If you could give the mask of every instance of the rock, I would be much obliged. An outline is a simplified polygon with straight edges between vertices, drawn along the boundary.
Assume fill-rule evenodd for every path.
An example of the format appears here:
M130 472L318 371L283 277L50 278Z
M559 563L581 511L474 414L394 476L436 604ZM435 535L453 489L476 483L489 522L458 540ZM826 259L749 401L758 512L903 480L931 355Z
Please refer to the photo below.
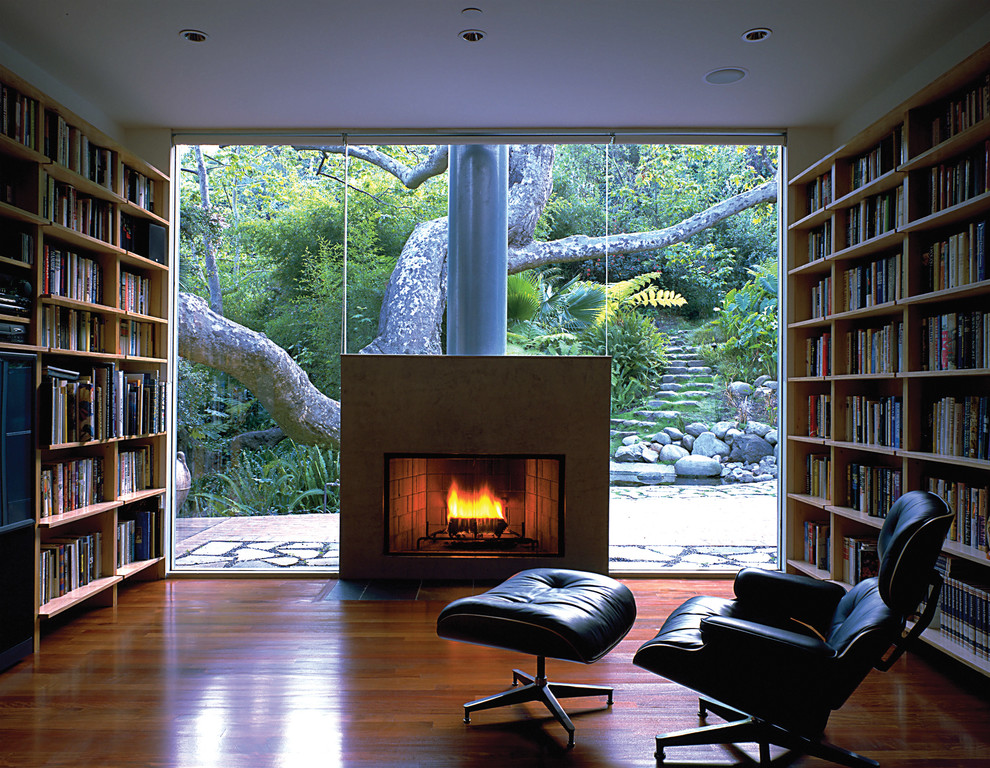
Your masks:
M683 438L684 434L681 430L675 427L669 426L662 429L662 431L670 437L672 441L677 441Z
M745 433L748 434L754 434L762 438L764 437L773 429L772 426L765 423L753 420L751 420L746 424Z
M764 434L764 439L769 443L775 447L779 442L777 429L771 429L765 436Z
M622 441L624 446L629 446L634 444L640 440L637 435L633 434L625 437Z
M708 426L704 423L700 422L693 422L685 427L686 434L696 437L708 430Z
M734 427L732 427L725 432L724 441L730 445L734 443L736 439L744 434L742 431Z
M672 441L670 436L665 432L660 432L653 435L651 439L652 442L660 444L662 446L671 444Z
M659 461L667 463L672 463L690 454L687 450L680 446L671 444L664 446L659 455Z
M754 381L753 386L756 388L763 386L766 382L771 380L771 377L768 375L761 375Z
M675 464L674 468L678 476L699 477L718 477L721 473L721 463L716 459L699 455L691 455L680 458Z
M643 443L637 443L634 445L624 446L619 448L615 454L615 461L622 463L642 462L651 463L655 463L658 458L658 454L647 445Z
M764 386L768 389L775 392L779 390L779 382L775 380L771 380L766 382Z
M696 438L690 434L686 434L680 441L681 446L688 451L691 452Z
M711 430L718 439L723 440L725 439L727 431L731 428L735 428L735 422L725 421L720 421L713 426Z
M692 450L692 455L699 455L707 457L713 457L717 455L727 456L730 455L730 447L723 441L717 437L715 433L710 432L704 432L696 438Z
M750 396L753 392L753 386L747 383L739 381L735 381L730 384L728 388L729 393L735 397L742 398Z
M617 486L634 486L670 484L676 481L676 473L673 467L665 464L623 463L610 462L610 484Z
M774 447L761 437L754 434L739 435L733 442L729 458L735 461L741 461L747 464L756 464L762 457L774 454Z

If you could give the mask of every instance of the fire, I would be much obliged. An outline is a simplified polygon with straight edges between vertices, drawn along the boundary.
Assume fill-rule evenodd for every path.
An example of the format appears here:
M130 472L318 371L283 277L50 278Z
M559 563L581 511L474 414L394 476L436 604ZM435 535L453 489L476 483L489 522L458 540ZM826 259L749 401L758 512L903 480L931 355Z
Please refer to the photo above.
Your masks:
M483 485L479 489L461 490L455 481L452 481L448 492L447 503L448 518L500 519L504 520L502 503L495 496L487 484Z

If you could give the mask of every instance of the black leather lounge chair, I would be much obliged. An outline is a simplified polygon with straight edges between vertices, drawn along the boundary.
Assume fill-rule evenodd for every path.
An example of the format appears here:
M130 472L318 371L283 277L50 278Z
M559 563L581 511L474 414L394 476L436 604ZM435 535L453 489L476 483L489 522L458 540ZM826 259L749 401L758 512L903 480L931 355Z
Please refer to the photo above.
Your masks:
M879 533L879 576L858 582L848 593L839 584L771 571L744 568L735 578L735 600L700 596L689 599L671 614L655 638L642 645L633 659L635 664L700 693L700 716L713 712L728 722L656 736L656 758L662 764L667 746L759 743L760 766L770 766L770 744L855 768L879 763L822 740L830 712L841 707L873 667L885 672L932 619L942 581L934 566L953 517L944 502L933 494L916 490L902 496L892 507ZM930 584L933 588L924 613L906 634L906 621L927 595Z

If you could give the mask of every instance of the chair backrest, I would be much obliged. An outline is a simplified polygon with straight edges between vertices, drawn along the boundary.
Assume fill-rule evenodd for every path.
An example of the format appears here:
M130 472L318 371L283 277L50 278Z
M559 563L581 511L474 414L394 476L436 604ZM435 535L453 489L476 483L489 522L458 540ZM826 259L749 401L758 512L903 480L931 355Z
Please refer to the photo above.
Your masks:
M878 583L880 594L884 601L895 613L907 615L914 611L926 595L931 581L931 574L954 516L944 501L935 494L924 491L912 491L900 497L891 508L880 532L878 543L879 566Z

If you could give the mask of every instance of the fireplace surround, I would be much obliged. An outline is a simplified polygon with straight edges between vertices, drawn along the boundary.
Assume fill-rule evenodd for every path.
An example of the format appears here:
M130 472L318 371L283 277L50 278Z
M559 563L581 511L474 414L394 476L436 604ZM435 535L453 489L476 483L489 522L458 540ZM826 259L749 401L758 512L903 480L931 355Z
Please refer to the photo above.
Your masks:
M341 356L341 467L340 574L342 578L394 578L495 579L532 567L558 567L607 572L608 562L608 466L610 365L608 357L586 357L363 355ZM462 497L489 484L495 504L503 507L504 523L457 522L448 526L449 480L457 479Z

